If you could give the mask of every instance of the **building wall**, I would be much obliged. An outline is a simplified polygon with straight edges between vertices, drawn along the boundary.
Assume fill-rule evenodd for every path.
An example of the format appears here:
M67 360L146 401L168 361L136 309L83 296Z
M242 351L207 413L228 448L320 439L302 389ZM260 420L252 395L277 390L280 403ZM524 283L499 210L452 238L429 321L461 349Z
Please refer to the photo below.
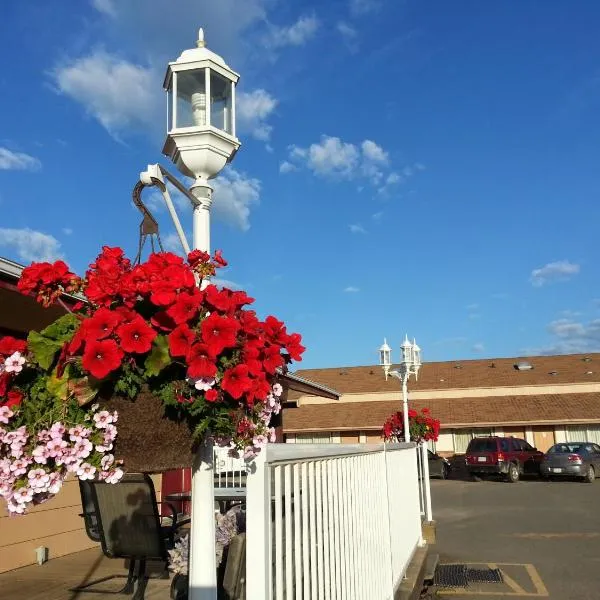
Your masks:
M0 573L36 563L36 547L47 547L49 551L48 556L51 559L99 546L87 537L80 514L82 510L78 483L77 479L68 479L56 497L32 509L27 515L9 517L3 502L0 502ZM161 475L154 475L153 477L158 499L160 501Z

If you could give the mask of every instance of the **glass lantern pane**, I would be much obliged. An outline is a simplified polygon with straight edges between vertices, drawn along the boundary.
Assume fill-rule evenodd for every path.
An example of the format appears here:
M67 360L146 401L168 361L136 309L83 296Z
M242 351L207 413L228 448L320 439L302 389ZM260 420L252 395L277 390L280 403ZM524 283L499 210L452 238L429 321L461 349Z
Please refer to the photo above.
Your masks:
M177 128L198 126L199 127L206 126L206 104L205 73L204 69L187 71L181 71L176 74L177 78L177 110L175 127Z
M211 125L228 133L232 132L230 97L230 93L231 83L219 74L211 71L210 87L211 99L211 110L210 115Z
M171 131L174 127L173 120L173 108L172 99L173 95L172 91L172 87L169 87L167 93L167 131Z

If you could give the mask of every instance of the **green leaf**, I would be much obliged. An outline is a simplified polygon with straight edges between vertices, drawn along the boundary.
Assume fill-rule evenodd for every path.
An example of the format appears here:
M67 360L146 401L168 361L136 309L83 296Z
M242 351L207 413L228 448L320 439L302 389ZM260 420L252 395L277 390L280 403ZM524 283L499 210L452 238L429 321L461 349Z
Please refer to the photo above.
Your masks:
M167 366L171 363L171 358L169 352L167 336L162 335L158 335L154 341L152 350L144 363L145 373L148 376L156 376Z
M79 406L83 406L93 400L96 396L99 390L91 385L87 376L76 379L72 379L68 381L68 388L70 395L74 395Z
M62 377L57 377L56 368L48 378L47 376L46 385L47 390L55 397L64 401L69 395L68 382L69 378L67 368Z
M74 314L69 313L57 319L50 325L41 331L41 335L52 340L62 343L71 339L81 323L80 319Z
M46 337L38 332L31 331L28 336L28 349L32 352L34 360L42 369L48 370L52 364L56 354L62 347L63 343Z

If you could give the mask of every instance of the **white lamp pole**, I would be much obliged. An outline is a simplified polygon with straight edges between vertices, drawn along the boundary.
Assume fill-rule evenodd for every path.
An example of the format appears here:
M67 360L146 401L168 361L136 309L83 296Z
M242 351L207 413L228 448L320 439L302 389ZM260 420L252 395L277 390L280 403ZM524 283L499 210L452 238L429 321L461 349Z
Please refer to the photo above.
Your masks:
M421 359L421 350L414 339L412 344L406 336L401 346L402 356L399 369L390 370L392 366L391 359L391 350L384 338L384 344L379 348L380 358L380 364L384 371L386 379L390 375L400 380L402 385L403 407L403 419L404 441L410 443L410 438L408 408L408 393L407 386L408 380L412 374L418 380L418 373L422 364Z
M164 83L169 96L168 105L168 131L163 150L183 175L195 178L190 190L193 200L193 248L210 252L210 212L213 190L209 183L234 156L241 145L235 134L235 88L240 76L229 68L222 58L205 47L204 32L200 28L196 48L184 51L176 61L169 63ZM189 600L216 600L217 594L215 539L213 445L208 441L201 446L193 466L191 532L189 563Z

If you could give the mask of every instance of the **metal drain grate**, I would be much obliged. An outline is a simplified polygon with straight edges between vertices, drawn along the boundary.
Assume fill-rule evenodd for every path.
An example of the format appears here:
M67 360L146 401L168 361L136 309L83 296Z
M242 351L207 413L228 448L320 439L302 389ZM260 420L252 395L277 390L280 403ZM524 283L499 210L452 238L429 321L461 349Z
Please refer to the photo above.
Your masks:
M450 588L455 587L467 587L468 583L466 575L467 570L466 565L454 564L447 564L443 565L438 565L435 572L434 579L434 586Z
M488 568L480 569L468 568L466 572L466 578L469 583L503 583L503 577L500 569L496 568L497 569Z
M463 588L468 587L470 583L478 584L485 583L503 583L503 578L500 569L493 569L489 568L479 569L469 568L464 564L445 564L437 566L434 577L434 584L439 587L450 588L458 587Z

